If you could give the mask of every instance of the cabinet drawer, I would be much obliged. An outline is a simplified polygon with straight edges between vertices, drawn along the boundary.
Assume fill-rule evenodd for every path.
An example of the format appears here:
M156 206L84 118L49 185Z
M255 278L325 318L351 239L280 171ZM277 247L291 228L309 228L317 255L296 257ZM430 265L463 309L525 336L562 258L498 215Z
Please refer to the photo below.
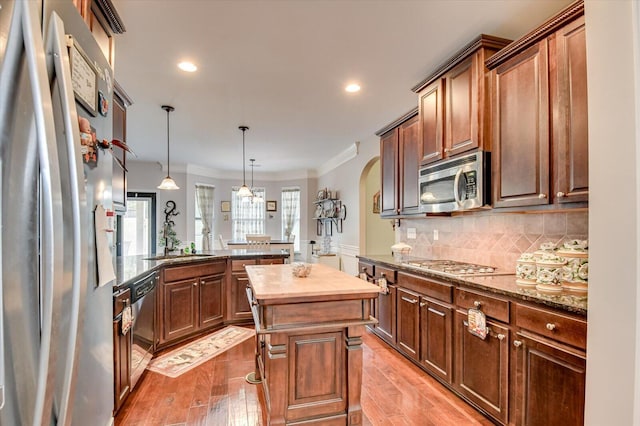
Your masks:
M389 268L384 267L377 265L375 265L374 269L375 273L375 277L376 279L381 278L383 274L387 280L388 283L395 284L397 280L397 271Z
M119 316L125 307L131 305L131 299L130 297L131 293L129 288L120 291L114 294L113 319Z
M532 306L516 304L516 325L522 328L553 339L565 343L578 347L582 349L586 349L586 342L587 322L578 318L574 318L558 313Z
M456 299L456 304L460 307L466 309L474 307L479 309L487 316L506 323L509 323L509 301L483 293L474 292L474 291L458 289Z
M398 285L412 290L435 299L448 303L452 303L453 299L453 285L443 283L439 283L431 280L408 274L402 272L398 274Z
M244 272L245 270L245 266L248 265L256 265L257 263L257 259L246 259L244 260L233 260L231 261L232 267L232 271L240 271Z
M262 265L282 264L284 264L284 259L282 258L270 258L264 259L264 258L259 260L259 264Z
M202 276L224 273L226 269L226 262L212 262L208 263L204 263L169 267L164 270L164 282L171 282Z

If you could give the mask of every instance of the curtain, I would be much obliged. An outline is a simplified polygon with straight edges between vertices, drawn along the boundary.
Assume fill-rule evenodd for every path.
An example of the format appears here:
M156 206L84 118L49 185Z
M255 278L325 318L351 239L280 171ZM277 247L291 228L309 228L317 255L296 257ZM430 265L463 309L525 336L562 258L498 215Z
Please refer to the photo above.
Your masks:
M295 235L294 249L299 250L299 226L300 194L300 188L284 188L282 191L282 219L283 237L288 240L291 234Z
M232 240L244 240L246 234L265 234L265 188L253 188L252 190L255 195L262 198L259 200L254 200L253 197L242 197L238 196L238 192L239 188L234 187L232 191Z
M212 247L211 238L214 210L214 187L203 185L196 185L196 198L202 222L202 251L210 251Z

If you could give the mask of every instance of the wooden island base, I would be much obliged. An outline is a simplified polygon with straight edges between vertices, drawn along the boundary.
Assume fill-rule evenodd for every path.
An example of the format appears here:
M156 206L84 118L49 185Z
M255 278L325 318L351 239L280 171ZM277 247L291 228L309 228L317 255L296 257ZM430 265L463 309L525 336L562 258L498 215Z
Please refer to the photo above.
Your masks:
M370 313L370 300L378 295L379 287L324 265L314 265L311 275L306 278L292 277L290 265L246 266L250 283L246 291L252 307L257 334L256 359L256 378L261 378L265 393L268 425L361 425L363 416L360 402L362 379L362 337L366 325L377 323Z

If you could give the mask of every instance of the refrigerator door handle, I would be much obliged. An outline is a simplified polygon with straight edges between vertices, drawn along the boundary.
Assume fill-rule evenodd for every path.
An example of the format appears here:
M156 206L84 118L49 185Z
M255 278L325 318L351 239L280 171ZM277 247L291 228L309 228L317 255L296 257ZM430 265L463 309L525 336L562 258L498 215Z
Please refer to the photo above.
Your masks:
M69 200L64 199L64 205L71 206L71 223L73 248L72 271L72 305L70 309L70 329L67 344L60 404L58 408L58 425L71 425L71 400L75 386L77 355L82 319L81 305L83 307L84 293L82 283L86 282L87 272L86 251L82 211L86 210L86 198L83 165L78 159L81 158L78 119L70 71L70 63L63 20L54 11L50 19L47 41L47 63L49 78L52 82L54 74L57 79L62 105L62 113L64 125L65 147L61 149L61 154L67 158L68 169L61 172L67 174L70 189Z
M52 101L45 60L44 44L41 32L39 2L30 1L20 2L15 3L22 11L22 30L29 78L31 82L40 168L42 201L41 266L42 275L41 284L42 293L41 304L42 319L41 326L40 348L33 425L50 425L52 418L53 392L55 385L55 360L57 333L54 324L59 318L62 307L61 294L64 277L63 272L63 239L62 206L59 165Z

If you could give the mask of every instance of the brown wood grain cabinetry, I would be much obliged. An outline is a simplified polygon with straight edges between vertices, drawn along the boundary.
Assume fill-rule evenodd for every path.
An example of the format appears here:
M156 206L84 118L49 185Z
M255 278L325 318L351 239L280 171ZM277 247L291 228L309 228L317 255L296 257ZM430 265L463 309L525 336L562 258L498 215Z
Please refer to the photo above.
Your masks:
M448 383L452 383L452 359L453 349L452 345L453 335L453 308L447 305L439 303L425 297L421 297L420 304L420 361L421 365L433 374Z
M508 416L509 380L509 343L510 331L508 327L492 320L487 320L487 327L491 330L484 340L470 333L467 327L467 311L457 310L454 329L456 347L455 354L455 387L462 395L503 424L507 424Z
M583 319L559 314L550 310L521 304L516 304L516 324L520 327L512 342L516 357L515 370L514 398L516 423L520 425L582 425L584 421L586 364L586 323Z
M576 2L535 30L486 61L491 72L493 125L493 155L493 207L512 207L544 205L588 200L588 156L586 70L586 44L582 2Z
M115 56L114 35L124 33L125 29L124 25L112 1L110 0L72 0L76 8L89 28L94 38L98 44L109 63L113 66Z
M422 154L419 138L419 123L416 108L376 133L381 137L380 145L381 159L381 207L380 214L385 217L409 214L419 213L419 189L418 184L419 162Z
M269 264L280 264L284 263L284 259L246 259L244 260L231 260L231 265L230 290L228 294L229 298L228 302L229 310L227 317L227 322L249 322L253 320L251 309L246 294L246 289L249 283L248 277L245 268L246 265Z
M399 349L415 360L419 360L420 316L420 295L404 288L397 288L397 345Z
M126 171L118 163L116 159L117 157L126 168L126 162L127 158L126 151L114 146L111 152L113 159L112 196L114 210L122 212L126 212L127 189L127 178ZM127 135L126 131L127 125L127 108L133 103L121 86L115 81L114 88L114 93L112 107L113 124L112 125L112 138L127 143Z
M373 280L376 284L379 279L384 278L387 282L388 293L378 293L377 298L372 299L373 303L373 316L379 321L374 327L374 331L383 339L392 344L396 344L397 335L396 334L396 324L397 288L395 284L397 280L397 271L377 265L374 270L375 272Z
M159 322L158 347L169 345L203 330L222 324L224 320L225 282L226 260L212 262L168 267L163 270L161 284L159 289L158 308Z
M489 91L485 76L486 69L484 63L486 59L508 44L510 40L485 35L481 35L458 52L428 77L412 89L418 96L419 115L420 119L419 136L422 154L421 163L427 164L477 148L490 150L490 102Z
M121 315L123 308L130 305L130 289L128 288L114 296L114 316L113 327L114 361L114 413L117 413L125 401L129 394L131 389L131 363L132 335L130 329L125 333L122 332L122 319Z

